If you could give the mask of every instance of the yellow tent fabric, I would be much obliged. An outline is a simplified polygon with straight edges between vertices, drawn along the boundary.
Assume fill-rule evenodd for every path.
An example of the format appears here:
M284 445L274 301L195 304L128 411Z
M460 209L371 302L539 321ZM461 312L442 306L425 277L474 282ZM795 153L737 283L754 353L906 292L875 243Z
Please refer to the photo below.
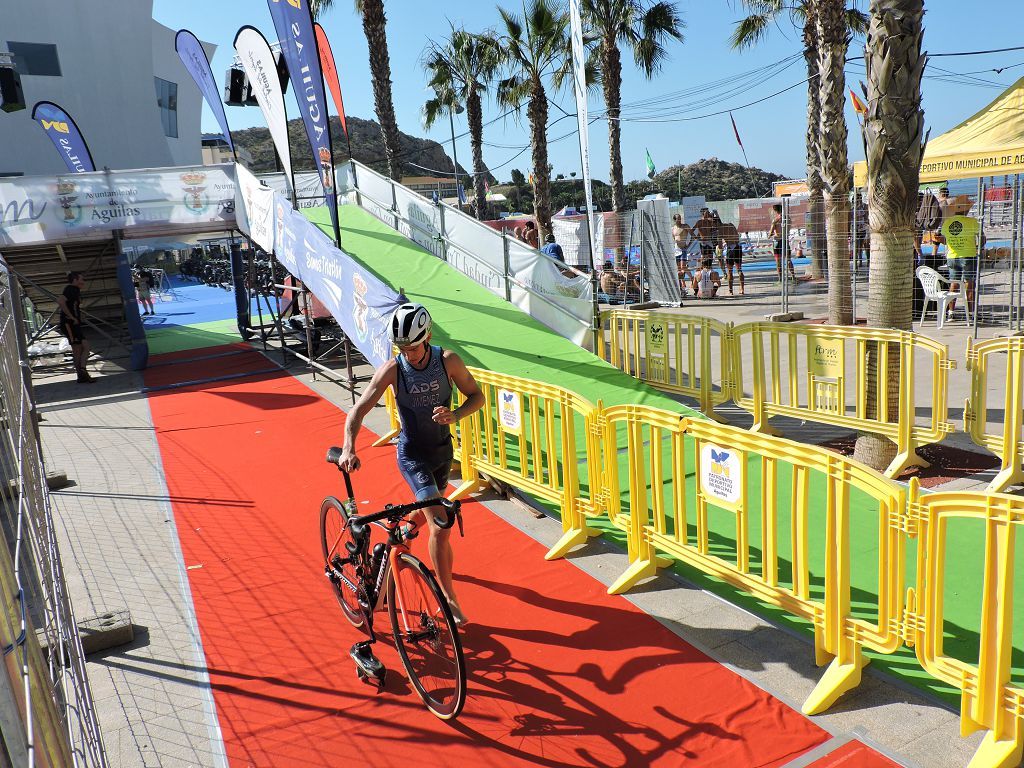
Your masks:
M949 131L929 141L922 162L920 177L921 183L951 179L1024 173L1024 78L1021 78L986 107ZM862 187L867 181L867 169L865 161L854 164L854 184Z

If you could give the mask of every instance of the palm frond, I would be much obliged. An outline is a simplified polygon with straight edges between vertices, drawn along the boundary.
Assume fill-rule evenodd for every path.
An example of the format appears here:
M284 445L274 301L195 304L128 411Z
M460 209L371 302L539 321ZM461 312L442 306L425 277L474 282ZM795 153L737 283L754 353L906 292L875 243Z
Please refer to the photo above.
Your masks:
M767 14L753 14L737 22L734 30L729 39L730 46L737 49L749 48L764 40L770 27L775 22L775 17Z

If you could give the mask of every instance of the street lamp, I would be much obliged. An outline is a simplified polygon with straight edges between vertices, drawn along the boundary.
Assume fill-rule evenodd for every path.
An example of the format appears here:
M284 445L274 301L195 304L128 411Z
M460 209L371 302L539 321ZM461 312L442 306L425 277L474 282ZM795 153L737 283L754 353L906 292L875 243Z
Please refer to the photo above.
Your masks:
M574 200L574 206L578 211L579 206L575 198L575 185L574 181L577 174L575 171L570 171L569 174L572 180L573 188L572 188Z

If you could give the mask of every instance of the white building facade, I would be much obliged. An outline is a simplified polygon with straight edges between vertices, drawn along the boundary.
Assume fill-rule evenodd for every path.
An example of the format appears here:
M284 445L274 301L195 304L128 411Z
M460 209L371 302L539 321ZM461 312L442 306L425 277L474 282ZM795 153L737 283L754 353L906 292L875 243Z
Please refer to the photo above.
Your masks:
M61 0L34 0L30 3L1 2L0 51L11 51L22 85L27 109L0 115L0 176L65 174L66 166L41 128L31 118L32 105L44 99L63 107L77 123L89 147L97 169L130 169L202 164L200 123L203 97L174 50L175 32L152 19L152 0L105 0L99 3ZM215 46L204 42L208 57L212 57Z

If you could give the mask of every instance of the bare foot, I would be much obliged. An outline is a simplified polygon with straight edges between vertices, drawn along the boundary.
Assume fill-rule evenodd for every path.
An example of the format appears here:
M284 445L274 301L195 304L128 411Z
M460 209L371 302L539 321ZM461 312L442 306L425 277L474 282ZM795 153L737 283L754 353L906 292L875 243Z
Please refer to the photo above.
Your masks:
M467 618L456 601L449 598L448 603L456 626L460 627L464 627L470 622Z

